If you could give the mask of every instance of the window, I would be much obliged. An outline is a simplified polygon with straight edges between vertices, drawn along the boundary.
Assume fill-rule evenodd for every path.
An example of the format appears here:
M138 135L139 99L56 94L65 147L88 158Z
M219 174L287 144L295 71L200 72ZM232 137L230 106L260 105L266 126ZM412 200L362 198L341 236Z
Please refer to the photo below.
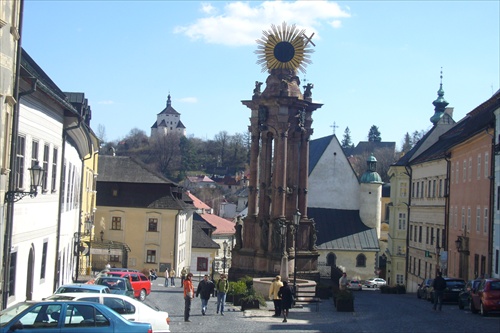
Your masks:
M38 141L32 141L32 145L31 160L31 166L32 168L35 164L35 162L38 162L38 157L39 145Z
M418 235L417 231L417 227L415 224L414 229L414 240L416 243Z
M476 232L480 233L481 216L481 211L480 207L477 207L476 210Z
M359 254L356 258L356 267L366 267L366 256L363 254Z
M469 182L471 180L472 172L472 157L469 157L468 173L468 178Z
M430 230L431 231L430 238L430 245L434 245L434 229L432 226Z
M421 181L421 190L420 197L423 198L424 196L424 181Z
M203 272L207 272L208 270L208 258L204 257L198 257L197 260L197 270Z
M154 232L158 231L157 226L158 228L158 219L156 218L149 218L148 227L148 231L150 232Z
M436 228L436 247L441 247L442 242L440 240L440 229L438 228Z
M415 182L413 182L412 185L412 194L411 195L413 199L415 196Z
M156 251L154 250L147 250L147 255L146 262L149 263L156 263Z
M489 174L489 153L487 152L485 152L484 165L484 177L487 178L488 178Z
M431 191L432 187L431 184L432 184L431 180L428 181L427 194L427 198L431 198L431 193L432 195Z
M463 174L462 179L464 183L466 181L467 169L467 161L465 160L463 160Z
M486 235L488 231L489 216L488 218L488 208L484 208L484 218L483 231Z
M114 230L122 230L122 228L121 217L114 217L116 216L112 217L112 225L111 229Z
M421 259L419 259L418 262L418 271L417 275L420 276L421 276Z
M18 136L17 141L17 146L16 165L15 182L16 188L20 189L24 188L24 173L25 165L24 167L25 157L25 137L21 136Z
M109 257L109 261L112 262L121 262L120 257L119 255L110 255Z
M419 226L419 243L422 243L422 226Z
M401 182L400 185L400 196L406 198L408 194L407 191L409 190L407 189L408 185L407 182Z
M136 309L134 305L131 304L131 303L119 298L104 297L103 300L103 304L107 306L116 312L121 315L126 314L132 314L136 313Z
M44 192L47 191L48 181L47 173L48 169L49 161L49 145L45 144L44 147L43 156L42 167L44 171L43 181L42 185L42 189Z
M47 252L48 248L48 242L46 241L44 241L43 246L41 262L41 266L40 279L44 279L45 278L46 270Z
M426 244L429 244L429 238L430 234L429 231L429 227L426 227Z
M9 286L8 284L9 289L9 293L10 297L15 295L16 273L17 256L17 252L13 252L12 254L11 252L11 257L9 271Z
M481 175L481 154L478 154L477 159L477 179L480 179Z
M418 197L419 197L420 191L420 182L417 182L416 192L417 196Z
M461 227L462 229L460 230L464 230L465 228L465 209L466 208L462 207L462 220Z
M58 153L58 149L57 148L53 148L52 165L52 170L51 187L51 191L54 192L56 191L57 170Z
M436 196L436 180L433 180L432 193L432 197L435 198Z
M401 230L405 230L406 228L406 213L399 213L398 225L398 229Z
M467 230L471 231L471 209L472 208L468 207L467 212Z
M438 195L439 197L443 197L443 180L441 179L439 179L439 186Z

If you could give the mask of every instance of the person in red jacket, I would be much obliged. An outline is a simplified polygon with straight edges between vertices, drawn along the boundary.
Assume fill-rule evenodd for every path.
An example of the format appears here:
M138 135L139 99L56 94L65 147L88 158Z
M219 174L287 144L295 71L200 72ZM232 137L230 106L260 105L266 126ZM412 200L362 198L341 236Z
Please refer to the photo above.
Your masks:
M183 285L184 289L185 308L184 311L184 321L186 322L190 322L189 318L191 305L191 300L193 299L194 295L194 288L192 282L192 278L193 274L192 273L188 273L185 280Z

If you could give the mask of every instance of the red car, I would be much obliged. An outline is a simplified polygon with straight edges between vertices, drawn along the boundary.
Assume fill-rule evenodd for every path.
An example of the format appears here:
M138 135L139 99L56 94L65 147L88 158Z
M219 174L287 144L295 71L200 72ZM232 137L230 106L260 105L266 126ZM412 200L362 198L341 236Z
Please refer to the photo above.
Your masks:
M500 311L500 279L496 278L482 279L474 293L471 293L471 302L470 306L471 312L476 313L479 311L484 316L493 311Z
M134 290L134 297L142 301L144 301L147 295L151 294L151 282L143 273L137 272L127 272L111 271L106 273L109 276L115 276L119 277L128 278L130 281Z

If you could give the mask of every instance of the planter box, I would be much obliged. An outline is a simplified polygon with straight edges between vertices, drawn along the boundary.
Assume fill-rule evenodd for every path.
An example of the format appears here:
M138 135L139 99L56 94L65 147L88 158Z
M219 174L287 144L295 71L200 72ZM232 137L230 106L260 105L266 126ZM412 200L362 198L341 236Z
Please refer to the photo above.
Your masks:
M241 304L241 297L243 297L243 295L232 295L231 298L232 296L232 301L234 306L240 306Z
M354 301L352 300L336 300L336 307L337 311L342 312L353 312L354 310Z
M259 309L259 302L258 300L254 300L252 301L240 301L241 308L241 312L242 311L249 309Z

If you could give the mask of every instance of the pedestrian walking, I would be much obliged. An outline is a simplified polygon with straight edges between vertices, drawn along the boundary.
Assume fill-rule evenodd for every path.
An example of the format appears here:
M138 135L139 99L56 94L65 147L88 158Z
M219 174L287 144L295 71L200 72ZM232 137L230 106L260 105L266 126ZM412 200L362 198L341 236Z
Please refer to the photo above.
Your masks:
M169 281L169 271L168 267L167 267L164 274L165 278L165 281L164 286L167 287L168 287Z
M209 280L209 276L206 274L203 279L198 285L196 293L196 297L200 296L201 302L201 309L202 315L205 315L206 313L208 302L213 291L215 286L213 282Z
M185 267L181 270L181 288L183 285L184 281L186 277L187 271Z
M273 300L275 313L272 317L280 317L281 315L281 299L278 295L278 293L283 284L281 280L281 276L277 275L274 280L271 284L269 291L269 300Z
M191 302L194 296L194 288L192 282L192 278L193 274L189 273L184 281L183 287L184 289L185 309L184 310L184 321L186 322L190 322L189 317L190 316Z
M216 313L218 314L220 310L220 312L223 317L224 313L224 307L226 299L226 295L229 289L229 283L225 274L221 274L220 278L217 283L216 287L217 293L217 306Z
M281 299L281 307L283 314L283 318L284 316L283 322L287 322L287 318L289 313L289 309L291 308L294 302L294 293L293 288L289 285L287 281L284 281L283 284L278 293L278 295Z
M346 272L343 272L342 276L339 280L339 289L341 290L345 290L347 289L348 281Z
M175 270L172 268L169 273L171 281L171 287L175 287Z
M434 301L433 308L434 312L437 308L440 312L442 309L443 294L446 287L446 282L442 276L442 272L438 272L436 277L433 281L432 285L434 294Z

